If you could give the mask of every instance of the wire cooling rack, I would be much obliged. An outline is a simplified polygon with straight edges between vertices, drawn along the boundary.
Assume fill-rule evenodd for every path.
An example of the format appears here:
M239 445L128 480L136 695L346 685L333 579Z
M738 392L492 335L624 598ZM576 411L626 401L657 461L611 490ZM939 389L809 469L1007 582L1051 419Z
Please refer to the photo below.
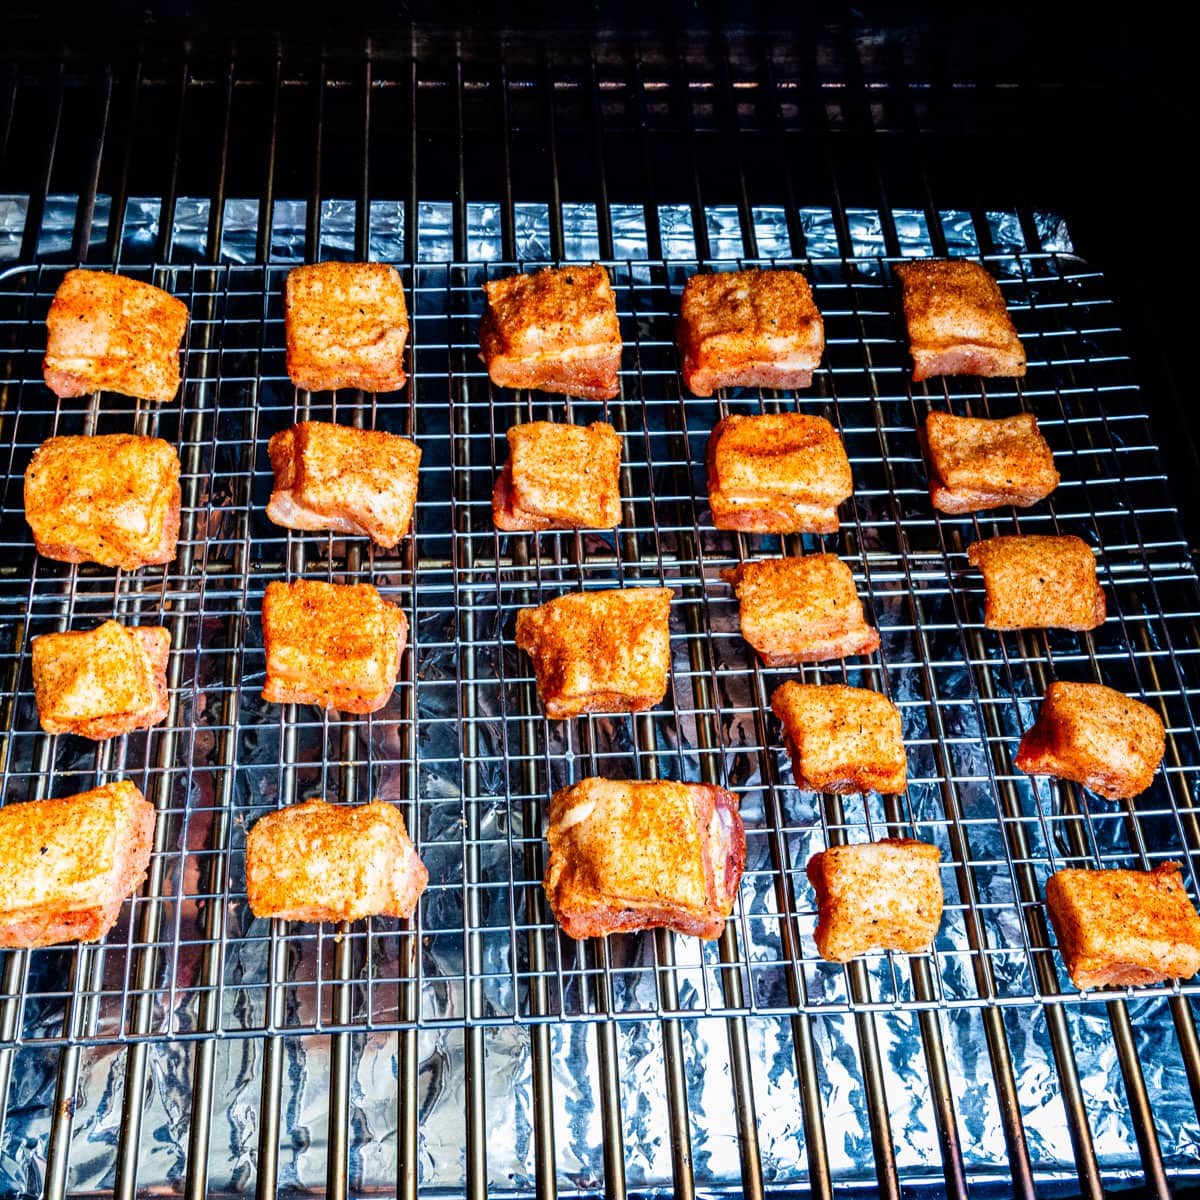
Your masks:
M679 293L697 261L610 261L625 343L620 397L606 404L491 388L476 352L482 280L529 264L419 264L402 269L412 309L411 384L395 395L298 393L285 378L281 266L171 266L125 268L185 299L191 312L182 400L158 408L113 395L59 402L40 380L45 314L64 267L12 267L0 280L0 721L3 802L69 794L119 776L134 780L160 813L150 877L103 944L5 954L0 969L0 1043L45 1044L632 1018L1016 1006L1077 1001L1046 930L1043 880L1062 865L1142 866L1177 859L1195 896L1200 853L1196 707L1197 585L1101 277L1073 255L1009 254L991 259L1029 357L1024 381L952 379L912 386L888 259L805 259L826 324L828 352L811 390L793 395L741 390L707 401L681 393L673 338ZM739 902L719 943L647 933L578 945L558 934L540 893L546 801L552 789L591 774L717 781L741 796L749 854ZM737 603L719 571L758 554L836 551L851 568L882 647L874 656L804 668L803 677L884 689L902 711L911 782L904 797L823 797L795 789L768 696L793 671L764 669L737 633ZM263 812L313 795L348 802L378 797L400 804L431 878L413 922L379 918L342 927L255 921L244 897L244 833ZM155 433L180 448L184 509L177 561L129 574L38 559L22 515L21 476L35 447L53 433ZM363 719L262 703L261 596L273 578L369 579L409 614L411 638L393 700ZM536 700L530 663L512 644L516 611L571 590L670 585L672 681L665 701L647 714L546 722ZM288 533L266 520L269 436L304 417L362 424L416 437L423 451L414 536L391 553L333 535ZM707 510L703 463L706 434L723 414L794 409L827 416L843 435L856 482L838 535L779 538L715 532ZM947 911L929 955L874 954L847 969L820 961L811 937L815 914L803 867L823 845L894 833L917 835L941 847ZM108 616L171 630L171 712L165 725L99 745L40 733L30 687L30 639L49 630L88 628ZM1098 680L1148 701L1167 722L1167 759L1152 788L1134 801L1114 802L1012 770L1011 757L1050 679ZM610 420L622 435L624 524L614 533L497 534L489 501L513 422ZM915 431L933 406L973 416L1036 412L1064 482L1034 509L949 518L931 510ZM973 539L1013 531L1077 533L1097 550L1110 618L1094 633L995 634L982 628L982 583L963 553ZM1198 985L1174 983L1120 994L1196 994Z

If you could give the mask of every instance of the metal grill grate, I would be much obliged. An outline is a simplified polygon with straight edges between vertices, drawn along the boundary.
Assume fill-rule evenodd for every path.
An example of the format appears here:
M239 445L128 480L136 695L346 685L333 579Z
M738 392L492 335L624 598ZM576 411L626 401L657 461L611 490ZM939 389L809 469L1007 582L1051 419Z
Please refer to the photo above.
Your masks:
M194 315L182 406L152 407L108 396L86 408L57 402L39 381L43 321L60 269L14 269L5 280L8 470L1 532L13 638L7 647L5 800L73 792L123 773L156 799L161 816L153 879L102 948L10 954L0 1017L14 1044L453 1027L630 1017L905 1011L1077 1001L1047 942L1040 900L1046 873L1067 863L1137 865L1189 857L1197 742L1185 665L1198 651L1194 581L1155 470L1146 421L1107 315L1101 280L1076 259L1028 254L998 260L1011 309L1031 354L1024 383L951 380L910 393L896 299L882 260L815 260L810 265L829 338L828 368L800 400L744 394L713 403L679 395L672 318L691 262L610 262L629 350L621 397L607 404L493 392L474 354L482 278L508 265L418 266L407 274L413 310L413 386L400 398L309 397L290 387L283 366L280 267L167 267L144 272L187 300ZM857 485L838 537L787 539L786 550L835 549L851 566L884 645L874 661L807 668L806 675L887 689L902 709L912 782L903 800L815 798L794 791L769 711L769 691L792 672L762 670L737 634L736 605L718 570L782 543L714 532L706 519L702 445L721 414L797 407L830 416L846 441ZM544 799L553 788L590 773L715 780L742 794L750 847L740 906L721 944L651 937L617 939L601 956L557 936L539 893ZM376 919L344 930L254 922L244 903L244 830L273 806L311 795L390 798L404 804L432 877L417 927ZM177 443L185 466L181 555L174 564L127 575L39 560L29 544L19 497L22 466L45 435L90 431L146 431ZM401 686L389 708L361 722L263 704L259 607L268 580L299 575L372 581L410 613L413 635ZM645 584L673 586L673 681L666 703L646 716L545 722L511 632L516 609L574 589ZM302 417L364 423L415 436L425 452L414 542L393 554L353 555L352 541L284 532L266 521L268 436ZM50 629L87 627L108 615L172 628L173 709L167 726L99 750L37 732L28 668L29 639ZM802 867L821 845L890 833L920 835L943 848L948 910L930 958L878 955L847 971L818 959L810 937L814 914ZM1172 748L1160 783L1134 804L1108 804L1013 773L1011 755L1047 678L1098 678L1153 701L1166 715ZM501 537L490 525L490 488L505 455L504 428L520 419L603 420L623 433L625 522L617 533ZM914 429L932 404L963 412L1037 411L1065 481L1045 507L972 519L932 515ZM965 567L964 542L1011 530L1077 532L1098 546L1114 619L1094 635L984 635L978 579ZM1127 994L1194 993L1188 984Z
M784 223L777 244L766 239L756 151L737 156L732 204L714 209L706 147L736 145L739 128L780 149L804 126L808 86L757 64L752 84L628 58L583 70L375 65L356 73L192 76L109 90L94 149L97 171L124 110L175 93L175 166L164 184L152 254L130 255L119 220L110 224L101 257L186 299L192 314L182 403L157 409L121 399L58 405L41 383L42 322L62 266L15 266L0 279L0 655L4 801L67 793L124 774L154 799L161 815L151 878L102 947L6 954L0 976L0 1163L32 1193L174 1187L359 1192L508 1194L803 1190L930 1181L952 1196L993 1178L1000 1195L1141 1172L1155 1190L1195 1172L1191 1127L1157 1120L1185 1090L1200 1098L1192 984L1128 990L1088 1004L1067 984L1045 928L1042 882L1059 865L1184 861L1197 893L1196 582L1104 280L1077 257L1042 251L1034 215L965 214L969 245L996 269L1031 358L1027 380L910 385L889 262L906 253L944 253L955 231L930 202L907 224L883 199L869 215L844 207L832 172L831 257L822 256L786 165L767 196ZM833 549L850 565L883 647L871 660L806 669L806 677L884 688L902 708L912 784L900 800L817 797L795 791L766 699L788 672L762 670L737 633L736 606L718 571L782 543L715 533L706 520L703 442L720 415L794 407L827 415L843 433L856 481L838 537L785 539L787 552ZM588 774L713 780L741 794L750 850L740 902L721 942L709 946L660 934L579 946L558 937L540 894L544 800L553 787ZM411 189L397 208L413 325L410 388L393 397L297 395L284 374L280 258L330 254L324 181L353 154L329 129L360 128L362 189L339 256L369 253L382 157L372 110L408 121ZM483 278L521 267L519 202L536 195L547 258L563 259L577 227L563 197L585 190L596 248L614 276L626 345L621 397L607 405L492 391L474 352ZM241 854L246 827L276 804L311 795L400 803L432 875L417 920L332 928L252 922L245 904ZM21 515L20 476L31 450L51 432L155 432L181 449L185 509L177 562L128 575L36 559ZM830 344L812 393L699 401L679 393L672 324L684 278L776 251L811 274ZM580 587L671 585L672 688L646 716L544 722L511 630L516 609ZM394 701L372 718L345 720L262 704L260 602L271 578L370 579L408 612L411 641ZM390 555L322 535L288 535L265 520L268 436L304 416L413 434L424 450L414 538ZM95 750L38 733L27 664L31 636L115 616L173 630L169 724ZM931 956L876 955L844 971L816 958L804 862L823 844L911 832L941 846L948 905ZM1049 678L1099 679L1154 703L1169 727L1166 767L1145 797L1117 805L1014 773L1010 757ZM623 434L625 522L616 534L500 538L491 527L490 494L511 422L603 418ZM1064 478L1050 502L1026 513L952 519L931 514L915 432L931 405L966 414L1036 411ZM1093 635L992 635L981 630L981 588L962 551L974 538L1012 530L1077 532L1098 549L1111 620ZM255 265L229 264L227 169L244 111L269 115L272 153L256 208ZM276 176L296 173L274 131L295 118L314 136L302 253L280 241ZM179 169L192 125L222 135L197 253L183 245ZM606 169L634 173L645 259L613 256L623 232ZM25 212L22 259L40 250L55 170L55 144ZM499 193L496 255L471 254L478 197ZM98 205L96 177L76 208L69 259L87 255ZM418 191L418 133L449 134L433 168ZM641 162L619 164L612 133L640 132ZM1089 1055L1113 1045L1119 1070L1097 1088ZM243 1108L259 1117L228 1152L220 1140ZM131 187L128 156L108 211L123 214ZM839 128L861 118L839 92L828 117ZM594 136L594 187L572 138ZM654 162L667 134L682 186ZM1014 224L1021 250L998 246L994 231ZM82 1148L94 1140L112 1149L98 1170ZM124 1079L114 1099L91 1094L102 1079Z

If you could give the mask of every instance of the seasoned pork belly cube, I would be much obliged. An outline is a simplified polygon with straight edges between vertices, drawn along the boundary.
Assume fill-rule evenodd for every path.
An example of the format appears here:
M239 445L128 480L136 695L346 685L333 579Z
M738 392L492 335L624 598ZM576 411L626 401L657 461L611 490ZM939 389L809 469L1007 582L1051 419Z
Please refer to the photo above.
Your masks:
M162 439L117 433L113 435L52 437L37 448L24 475L24 507L38 553L48 558L72 563L89 562L130 570L149 564L167 564L175 558L180 521L180 461L174 448Z
M171 639L167 628L152 626L128 628L110 619L91 631L54 633L32 639L32 668L35 697L42 729L51 734L73 733L96 741L160 724L168 712L167 666Z
M830 553L793 558L774 558L745 563L721 573L734 587L739 601L742 636L757 650L766 666L780 667L874 652L881 643L877 631L866 622L850 568Z
M809 685L787 681L772 694L772 709L784 725L785 739L797 788L842 794L872 790L887 794L903 792L908 778L900 712L887 697L874 691L839 685Z
M56 292L47 316L47 345L43 368L46 385L58 396L69 399L103 389L146 400L165 402L172 400L181 385L179 350L188 320L188 307L170 294L152 285L104 271L68 270Z
M1058 486L1059 478L1050 448L1039 431L1036 418L1030 413L1002 419L966 418L940 412L930 412L925 425L925 444L929 465L930 496L934 508L948 514L974 513L1003 506L1028 507L1047 497Z
M1165 753L1165 733L1162 720L1153 708L1101 684L1055 682L1047 688L1038 719L1022 737L1015 760L1017 768L1030 774L1048 775L1074 781L1109 799L1133 798L1149 787Z
M537 389L593 399L609 399L618 395L618 372L622 347L615 297L607 271L601 265L547 268L532 274L510 276L485 283L486 307L480 330L481 356L492 382L498 386Z
M893 267L901 285L903 306L913 363L913 381L920 381L938 375L1025 376L1026 355L1010 318L998 284L982 265L968 260L908 261Z
M553 794L547 835L550 853L544 884L551 909L564 932L575 939L660 927L711 940L719 937L733 907L745 861L745 836L736 796L715 786L672 782L629 782L590 778Z
M568 594L517 614L515 644L533 658L538 693L550 719L564 719L591 712L636 712L660 702L666 693L670 660L668 617L672 590L667 588L629 588Z
M621 445L619 436L610 424L598 422L582 427L539 421L512 427L506 430L510 456L495 484L492 503L495 526L502 531L529 531L578 528L609 529L620 525L622 518L619 478Z
M409 323L402 281L395 267L380 263L325 262L294 268L287 276L285 291L285 321L288 375L295 386L311 391L355 388L375 392L399 390L405 384L404 355Z
M121 781L68 797L10 804L0 810L0 948L32 948L70 942L92 942L103 938L115 924L123 901L142 885L151 856L156 811L132 782Z
M1062 869L1049 877L1046 884L1047 909L1058 940L1059 949L1074 985L1081 989L1108 985L1133 986L1155 983L1172 978L1189 978L1200 971L1200 918L1183 885L1178 862L1164 862L1151 871L1108 869L1104 870Z
M401 812L390 804L378 801L355 807L310 800L263 816L251 829L246 839L246 885L250 908L257 917L297 921L349 921L376 915L410 918L428 881L428 871L411 843Z
M928 949L939 931L943 907L943 892L939 868L941 853L936 846L908 838L886 839L876 842L834 846L811 857L805 870L817 896L818 919L814 934L819 954L828 961L845 962L872 950L887 949L914 954Z
M708 439L707 460L709 497L714 527L721 529L769 532L833 533L838 529L837 506L852 494L853 486L849 462L840 438L827 419L796 413L729 417L719 422Z
M695 395L709 397L717 387L752 386L787 389L808 387L824 349L824 325L805 277L795 270L744 270L694 275L687 279L682 297L679 336L683 381Z
M263 607L263 626L267 668L262 698L273 703L307 703L344 712L370 713L384 706L393 693L407 636L407 619L396 605L383 599L371 584L340 585L319 581L301 580L288 584L274 581L267 586Z
M366 536L385 549L394 548L409 531L416 498L421 450L409 439L381 431L364 430L323 422L304 422L273 435L267 447L276 482L267 509L268 518L278 525L299 530L329 530L337 533Z
M982 571L986 597L984 623L991 630L1012 630L1032 628L1060 628L1082 632L1100 626L1106 618L1106 601L1096 575L1095 557L1085 542L1075 536L1000 536L972 543L967 550L968 562Z

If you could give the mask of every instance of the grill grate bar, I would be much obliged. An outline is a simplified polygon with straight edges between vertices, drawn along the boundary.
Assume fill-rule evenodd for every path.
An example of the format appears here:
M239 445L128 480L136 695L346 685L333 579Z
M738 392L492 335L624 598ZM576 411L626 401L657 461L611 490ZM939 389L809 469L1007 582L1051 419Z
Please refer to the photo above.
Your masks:
M397 1200L416 1200L418 1189L418 1078L420 1049L415 1025L419 1009L420 941L408 940L403 944L398 1013L411 1026L399 1031L397 1053ZM408 62L406 95L408 112L407 167L408 192L404 223L405 251L411 277L415 279L418 250L418 69L415 51ZM407 711L409 768L405 774L405 821L416 844L420 838L420 781L418 754L415 654L409 654L409 666L402 665L412 686ZM411 369L408 385L408 424L406 433L416 435L419 400L415 339L410 339L407 350ZM411 636L415 645L421 630L421 592L416 586L417 557L413 537L407 560L413 581ZM413 512L414 531L417 527L421 514ZM419 938L420 912L414 919Z
M111 66L105 70L102 97L99 107L98 125L84 191L77 208L75 232L73 242L73 257L81 263L87 259L95 213L100 168L108 132L109 120L113 94L113 72Z
M21 250L21 261L31 261L36 257L38 236L49 192L61 128L65 98L64 77L65 65L60 61L57 65L55 76L54 95L49 110L52 115L48 132L45 138L46 155L40 176L30 195Z
M692 1200L695 1193L690 1118L681 1031L677 1023L663 1023L660 1028L665 1079L674 1194L682 1200ZM697 246L707 248L707 219L703 204L696 152L693 113L680 58L680 68L676 78L678 102L685 112L693 190L693 228ZM658 973L658 991L661 1004L668 1010L678 1005L678 996L673 939L665 930L657 930L654 939L656 964L667 969ZM639 757L639 778L657 779L661 776L657 759L657 739L649 720L635 717L634 726L637 743L642 751ZM677 689L672 681L668 689L668 697L678 717ZM706 720L698 723L698 736L703 739ZM580 586L584 584L581 555ZM619 551L622 542L619 538L616 544Z
M124 133L120 155L120 164L112 190L102 258L116 267L120 262L124 245L125 218L134 141L133 132L138 126L139 105L142 98L143 65L140 56L133 67L129 90L128 108L123 128L118 125L118 130ZM90 230L88 239L81 244L77 241L77 257L82 260L86 247L90 241ZM93 192L98 191L100 181L98 175L89 187Z
M474 657L455 656L455 688L461 720L463 761L462 786L465 837L462 849L463 910L464 916L463 952L466 1016L476 1020L484 1013L483 952L478 931L481 925L480 882L480 779L478 769L476 667ZM446 349L451 403L450 454L458 472L451 498L452 559L457 633L469 641L475 638L475 611L462 601L464 575L474 567L473 528L468 491L472 459L467 417L470 396L465 349L455 346L451 325L448 321ZM466 1193L477 1200L485 1200L488 1186L484 1035L477 1023L464 1031L464 1065L467 1087L466 1138ZM457 183L453 211L455 260L466 260L467 217L463 67L460 45L456 47L454 104ZM461 286L455 290L455 271L447 274L448 312L460 313L464 310L466 273L457 280Z

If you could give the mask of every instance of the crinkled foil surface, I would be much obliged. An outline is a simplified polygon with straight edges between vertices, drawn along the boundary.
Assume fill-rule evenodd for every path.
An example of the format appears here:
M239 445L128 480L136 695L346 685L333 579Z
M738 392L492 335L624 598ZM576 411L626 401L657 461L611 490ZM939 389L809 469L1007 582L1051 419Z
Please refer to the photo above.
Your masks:
M465 1031L454 1026L462 991L439 981L464 974L461 954L448 939L431 948L420 1003L422 1016L451 1022L419 1031L419 1180L424 1193L452 1195L465 1186ZM680 1020L695 1177L701 1195L736 1189L740 1178L726 1020L709 1016ZM497 1194L530 1192L534 1185L534 1105L529 1027L510 1022L483 1029L488 1177ZM593 1192L604 1185L596 1025L582 1021L549 1026L555 1152L560 1189ZM671 1144L665 1099L663 1025L651 1018L615 1024L628 1187L670 1192ZM804 1186L808 1170L791 1017L746 1017L762 1163L767 1185ZM832 1174L840 1181L875 1179L855 1016L817 1013L809 1017ZM898 1165L908 1180L940 1179L943 1171L917 1014L885 1010L874 1016ZM260 1037L231 1037L216 1043L209 1177L212 1194L236 1194L254 1187L264 1043ZM284 1039L279 1186L283 1194L324 1188L330 1075L329 1038L312 1035ZM353 1034L350 1187L360 1193L393 1191L396 1177L397 1035L384 1032ZM1046 1180L1075 1175L1044 1010L1033 1002L1002 1007L1032 1162ZM979 1008L964 1005L938 1011L967 1167L980 1177L1006 1174L1007 1154ZM182 1187L197 1044L164 1040L149 1045L138 1184L150 1195ZM1096 1004L1064 1006L1099 1159L1109 1172L1137 1174L1138 1151L1105 1008ZM1129 1013L1164 1155L1174 1168L1200 1164L1200 1133L1166 999L1133 1001ZM113 1186L125 1082L126 1049L111 1045L82 1049L69 1178L71 1191L102 1193ZM58 1050L27 1044L16 1051L0 1154L0 1195L37 1197L42 1191ZM256 203L230 200L220 255L226 262L253 262L258 216ZM435 263L452 259L451 205L428 202L421 209L420 260ZM276 207L271 254L279 264L302 260L305 205L281 200ZM124 226L126 260L149 261L158 231L158 201L134 200ZM499 207L472 203L469 208L469 259L482 262L500 258ZM422 773L422 795L439 801L431 820L455 821L463 783L460 768L436 766ZM375 203L371 219L371 257L393 261L404 257L401 207ZM517 205L518 257L531 261L549 257L549 224L545 206ZM565 256L572 259L599 255L595 211L587 206L565 206ZM353 247L353 203L332 200L322 208L322 253L346 255ZM71 198L52 197L41 251L50 261L68 252L75 216ZM177 252L201 254L209 222L206 202L182 200L177 208ZM647 253L641 208L615 206L615 258L639 259ZM690 210L666 205L661 212L665 256L695 256ZM713 257L735 257L743 251L735 211L714 209L707 219ZM811 258L838 254L832 213L807 209L801 214ZM14 258L25 214L22 198L0 198L0 261ZM502 847L510 815L502 798L478 804L480 844ZM782 212L757 209L759 255L790 253ZM856 253L866 258L884 250L877 213L849 212ZM923 216L902 212L895 219L905 253L931 253ZM1019 250L1024 243L1016 216L998 212L990 217L996 251ZM820 824L797 800L795 861L820 845ZM943 218L953 253L977 251L969 217L951 213ZM769 870L748 874L741 901L747 911L771 905ZM444 730L421 744L420 754L442 763L458 754L457 731ZM1039 219L1045 248L1070 252L1068 231L1048 213ZM455 651L428 660L426 670L453 679ZM752 737L735 714L721 732L731 745ZM681 986L706 986L681 949ZM484 872L509 870L508 850L483 863ZM103 240L109 206L100 198L94 237ZM762 802L747 801L747 825L763 822ZM817 996L830 978L817 973L811 982ZM733 630L733 608L726 604L719 618ZM248 950L244 971L262 970ZM503 740L500 720L485 738Z

